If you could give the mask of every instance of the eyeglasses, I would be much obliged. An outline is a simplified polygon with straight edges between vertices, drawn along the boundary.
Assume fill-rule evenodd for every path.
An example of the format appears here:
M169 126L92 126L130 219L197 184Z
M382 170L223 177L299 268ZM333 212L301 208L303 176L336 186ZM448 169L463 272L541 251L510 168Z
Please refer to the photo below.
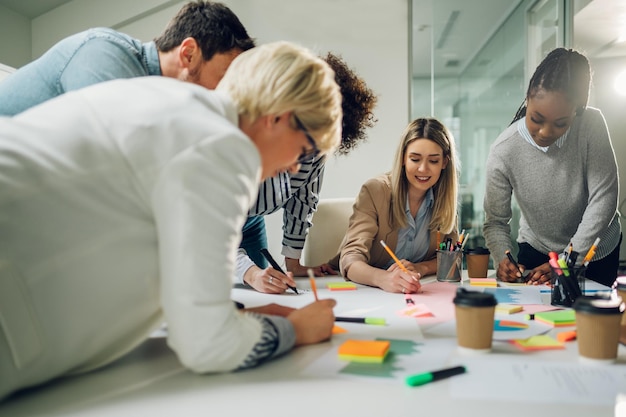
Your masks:
M305 151L298 157L297 162L298 164L302 164L310 161L316 157L320 152L317 146L315 141L308 131L304 126L298 117L294 114L293 116L296 123L298 129L302 131L305 135L308 141L311 146L311 148Z

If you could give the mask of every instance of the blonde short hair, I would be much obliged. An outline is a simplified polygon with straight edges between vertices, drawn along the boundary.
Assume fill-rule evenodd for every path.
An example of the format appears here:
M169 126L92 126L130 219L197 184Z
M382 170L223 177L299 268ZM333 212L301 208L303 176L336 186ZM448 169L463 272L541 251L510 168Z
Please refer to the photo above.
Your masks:
M342 100L339 87L335 81L335 75L328 64L305 48L288 42L274 42L253 48L239 55L231 64L216 89L225 91L233 100L238 108L239 113L247 116L253 121L262 116L292 112L291 125L297 128L293 114L297 117L313 137L319 150L323 153L330 153L339 145L341 136L342 110L341 106Z

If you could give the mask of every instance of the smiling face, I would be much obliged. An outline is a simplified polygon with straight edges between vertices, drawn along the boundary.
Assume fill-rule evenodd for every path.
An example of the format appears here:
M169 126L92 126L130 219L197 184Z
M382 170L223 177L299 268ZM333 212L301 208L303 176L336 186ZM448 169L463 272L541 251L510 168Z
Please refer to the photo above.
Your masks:
M526 125L534 141L538 146L545 147L550 146L568 130L576 114L576 107L563 93L554 91L548 91L541 89L527 100L527 107L525 119Z
M435 142L429 139L421 138L413 141L406 147L404 159L404 170L409 186L409 194L413 194L422 195L430 188L434 186L440 178L442 170L447 166L448 160L444 155L442 148Z

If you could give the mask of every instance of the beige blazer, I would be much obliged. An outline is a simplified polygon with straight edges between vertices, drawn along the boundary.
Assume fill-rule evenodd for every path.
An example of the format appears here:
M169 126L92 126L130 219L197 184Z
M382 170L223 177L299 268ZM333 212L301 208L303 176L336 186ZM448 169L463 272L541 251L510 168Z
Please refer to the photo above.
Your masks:
M385 174L366 181L362 187L353 207L353 213L349 220L349 226L340 248L340 254L330 261L331 265L339 268L342 275L346 277L351 264L357 261L361 261L378 268L384 268L390 260L390 256L379 242L382 240L395 252L397 246L399 229L393 229L390 223L391 203L392 196L390 174ZM437 243L437 234L435 230L430 232L430 245L425 260L430 260L436 257ZM456 241L459 234L454 230L451 234L441 236L442 241L449 237Z

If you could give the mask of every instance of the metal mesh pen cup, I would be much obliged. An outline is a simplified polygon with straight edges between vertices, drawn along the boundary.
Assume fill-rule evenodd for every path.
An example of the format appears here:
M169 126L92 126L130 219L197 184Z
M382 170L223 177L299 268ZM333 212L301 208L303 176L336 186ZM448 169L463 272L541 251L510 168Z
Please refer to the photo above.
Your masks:
M583 295L584 291L585 274L587 268L583 266L567 267L560 267L558 268L551 266L551 304L557 306L572 307L577 298Z
M439 250L437 253L437 271L436 276L438 281L451 282L461 282L462 257L462 251L451 251Z

